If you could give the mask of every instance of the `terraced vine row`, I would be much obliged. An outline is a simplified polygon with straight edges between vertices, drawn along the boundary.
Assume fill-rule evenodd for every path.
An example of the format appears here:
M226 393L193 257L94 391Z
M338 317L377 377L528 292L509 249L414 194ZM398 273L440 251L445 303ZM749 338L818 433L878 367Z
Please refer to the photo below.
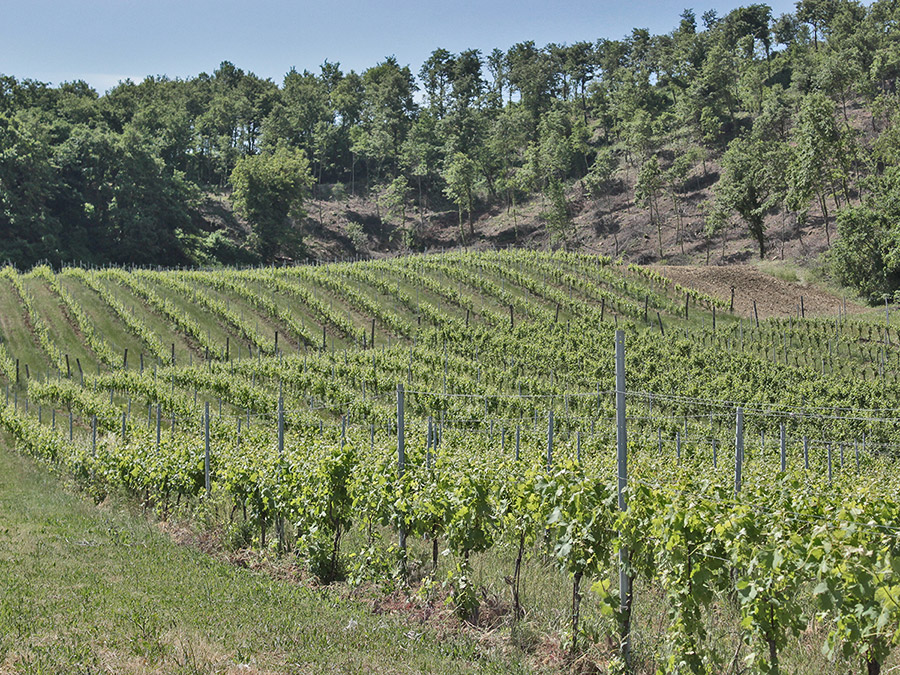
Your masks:
M665 643L652 657L664 672L713 672L726 666L733 650L708 631L710 614L728 607L737 614L746 663L753 672L778 672L782 653L817 621L824 631L823 650L875 669L888 661L900 627L900 531L894 454L900 446L900 393L893 370L900 361L898 329L845 320L771 320L758 326L720 313L717 328L683 322L680 313L685 295L700 305L722 308L721 302L684 292L636 269L617 276L613 262L569 254L494 253L472 258L456 255L283 270L158 273L109 270L99 275L72 269L64 273L98 295L162 363L152 369L122 368L118 356L91 327L90 318L47 268L32 272L50 285L107 371L77 381L63 377L66 345L55 344L40 311L13 270L4 270L22 301L23 315L57 373L15 384L13 357L0 342L0 367L7 389L0 425L22 450L63 466L97 496L123 488L165 511L181 500L206 499L205 405L210 407L210 493L245 514L258 546L292 550L326 580L345 569L353 580L407 579L414 566L426 580L445 547L452 558L446 584L459 614L474 620L481 603L473 565L475 557L504 553L506 583L516 617L530 609L520 590L522 560L548 559L571 583L568 635L573 648L586 637L580 622L584 602L609 634L617 633L616 554L627 548L629 573L667 599ZM614 322L628 334L629 483L627 511L617 505L612 351ZM190 338L197 363L172 365L165 342L115 299L107 284L119 284L138 295L171 331ZM288 355L228 305L228 297L252 307L309 349ZM185 307L193 304L215 320L217 331L256 346L253 358L235 359ZM340 351L330 350L280 302L282 298L355 344ZM734 415L742 406L746 446L740 492L734 485ZM66 429L37 421L38 410L73 410L78 434L71 443ZM404 385L405 457L397 458L397 384ZM372 318L394 339L374 350L365 333ZM643 323L644 303L665 315L667 332ZM399 545L408 538L429 544L421 559ZM815 363L827 353L832 367L824 375ZM318 297L317 288L338 300L337 310ZM781 433L787 451L784 471L779 456ZM434 299L451 304L453 317L442 312ZM517 319L511 323L501 309L511 306ZM557 322L557 304L569 319Z

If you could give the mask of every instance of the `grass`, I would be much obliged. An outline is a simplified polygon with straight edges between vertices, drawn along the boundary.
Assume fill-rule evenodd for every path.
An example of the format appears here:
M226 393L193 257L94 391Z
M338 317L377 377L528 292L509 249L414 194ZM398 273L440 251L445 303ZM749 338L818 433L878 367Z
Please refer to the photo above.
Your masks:
M523 672L527 669L514 653L484 646L462 631L440 634L430 625L414 625L401 615L377 614L336 587L314 589L229 565L192 548L176 545L151 520L129 509L126 503L113 501L97 507L65 487L42 466L0 448L0 613L0 672L43 673L115 672L206 673L434 672L438 673Z

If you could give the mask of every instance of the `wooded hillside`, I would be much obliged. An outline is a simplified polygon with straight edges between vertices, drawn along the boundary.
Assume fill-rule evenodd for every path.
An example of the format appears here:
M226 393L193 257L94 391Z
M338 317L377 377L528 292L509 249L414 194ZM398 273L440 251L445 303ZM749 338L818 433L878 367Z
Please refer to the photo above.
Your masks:
M0 77L0 255L23 268L41 260L160 264L239 263L305 255L304 238L323 224L323 203L363 199L396 236L392 242L377 237L375 246L414 250L428 243L424 233L440 212L455 211L453 244L470 245L478 241L477 217L502 210L515 220L524 203L543 230L542 245L578 247L576 220L590 218L604 234L615 238L619 224L609 218L622 194L647 216L645 258L666 258L687 239L716 245L721 231L740 221L763 257L771 246L773 222L784 232L823 231L836 276L873 300L900 287L896 220L900 206L896 78L900 68L900 9L885 0L866 5L844 0L799 1L794 13L775 17L767 4L748 5L722 16L685 10L677 27L661 36L636 27L625 39L540 46L528 41L489 53L436 49L417 70L390 57L360 73L343 72L338 62L324 62L317 72L290 70L279 84L224 62L213 72L184 80L155 76L136 83L127 80L101 96L82 81L53 86L10 76ZM367 249L364 225L350 219L340 223L350 248Z

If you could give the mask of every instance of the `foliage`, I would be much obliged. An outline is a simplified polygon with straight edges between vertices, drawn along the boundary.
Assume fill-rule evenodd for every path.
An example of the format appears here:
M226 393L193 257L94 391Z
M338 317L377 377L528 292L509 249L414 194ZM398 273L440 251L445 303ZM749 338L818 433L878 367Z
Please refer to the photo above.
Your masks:
M308 160L303 150L292 150L282 145L271 154L253 155L241 158L235 166L230 179L234 189L232 196L236 211L249 220L253 228L252 245L264 260L272 260L278 252L296 253L300 244L299 237L291 226L289 217L295 220L303 216L302 206L307 188L314 183Z

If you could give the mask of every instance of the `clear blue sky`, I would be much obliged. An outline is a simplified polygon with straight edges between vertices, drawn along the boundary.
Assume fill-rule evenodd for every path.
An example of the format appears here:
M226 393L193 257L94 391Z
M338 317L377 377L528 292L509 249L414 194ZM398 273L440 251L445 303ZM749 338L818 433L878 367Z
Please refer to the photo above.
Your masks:
M743 2L692 4L687 0L654 0L650 2L568 0L559 3L546 0L395 0L387 4L363 0L322 1L146 0L0 0L0 73L58 84L65 80L84 79L102 93L127 76L137 81L148 75L187 77L214 70L223 59L279 83L290 68L316 70L324 60L341 63L343 69L361 71L391 54L416 72L431 51L439 46L454 52L473 47L488 53L494 46L504 50L519 41L534 40L538 45L624 37L634 27L644 27L657 34L673 30L684 7L692 7L698 18L709 8L723 15ZM794 2L780 0L769 2L775 16L794 9Z

